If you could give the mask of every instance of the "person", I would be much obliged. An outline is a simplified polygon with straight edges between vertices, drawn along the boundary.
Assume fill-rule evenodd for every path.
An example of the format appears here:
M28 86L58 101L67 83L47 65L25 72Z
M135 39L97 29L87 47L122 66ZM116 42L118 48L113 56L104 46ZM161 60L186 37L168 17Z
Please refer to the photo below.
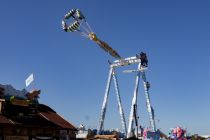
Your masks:
M148 65L148 61L146 53L142 52L141 53L136 55L137 58L141 59L141 65L145 67L149 66Z
M142 126L141 125L139 126L140 130L140 137L143 137L143 132L144 130Z
M141 65L145 67L149 66L148 65L148 61L146 53L143 52L142 51L138 57L141 59Z

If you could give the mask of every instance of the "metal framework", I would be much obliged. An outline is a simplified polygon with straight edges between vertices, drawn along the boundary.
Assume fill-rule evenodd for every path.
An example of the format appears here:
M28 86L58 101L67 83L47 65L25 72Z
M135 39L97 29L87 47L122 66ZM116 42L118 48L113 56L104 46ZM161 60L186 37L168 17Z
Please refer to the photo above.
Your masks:
M114 81L115 89L118 103L118 107L121 119L122 128L124 133L126 134L127 129L126 127L125 118L122 105L121 100L119 89L117 78L115 73L114 66L112 65L110 65L110 70L107 83L105 94L102 106L100 119L99 124L98 133L101 134L102 134L102 130L104 125L104 122L107 106L109 93L110 89L111 82L112 78Z
M125 135L128 139L129 138L135 135L137 136L138 128L138 121L137 106L137 102L139 83L140 79L142 78L144 84L145 96L146 96L147 110L149 114L150 124L152 131L156 132L154 117L154 112L150 102L149 91L149 84L146 79L146 76L145 71L147 68L147 62L146 54L144 53L139 54L141 55L136 55L136 56L123 59L117 60L112 63L110 63L110 69L104 98L102 106L100 118L99 122L98 133L101 134L104 126L104 123L106 112L108 100L110 88L111 83L112 79L114 80L115 90L117 96L118 106L119 111L121 119L122 131ZM125 66L132 65L134 64L138 64L138 66L137 70L128 70L124 72L137 72L135 85L131 108L129 118L128 131L127 129L122 105L121 100L118 83L115 71L115 68ZM134 122L135 122L136 128L136 134L133 133Z
M140 65L139 63L138 68L140 68L137 73L136 80L136 82L134 92L131 108L130 112L128 128L127 134L127 138L129 138L135 136L137 137L138 135L138 121L137 106L138 89L140 78L142 78L143 83L144 87L144 91L146 99L147 110L149 114L149 118L151 130L152 132L156 132L155 117L153 107L152 109L149 93L150 84L149 83L146 79L145 69L141 69L141 63ZM134 127L134 121L136 125L136 131L134 132L133 133ZM130 71L133 72L135 71Z

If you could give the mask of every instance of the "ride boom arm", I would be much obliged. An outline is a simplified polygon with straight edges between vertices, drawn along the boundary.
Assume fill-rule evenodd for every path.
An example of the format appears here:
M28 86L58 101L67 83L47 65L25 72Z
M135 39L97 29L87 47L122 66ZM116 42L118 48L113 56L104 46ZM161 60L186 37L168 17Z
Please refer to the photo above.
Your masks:
M90 39L91 40L97 43L101 48L107 52L112 56L118 59L122 59L120 55L105 42L97 38L96 34L94 33L86 20L85 16L82 13L79 9L73 9L67 13L64 17L62 21L62 27L65 32L76 32L80 34L80 35ZM70 24L68 26L67 23L67 19Z
M118 59L119 59L123 58L113 49L105 42L99 39L96 35L97 34L91 33L89 35L90 40L92 40L98 44L101 48L107 52L112 56Z

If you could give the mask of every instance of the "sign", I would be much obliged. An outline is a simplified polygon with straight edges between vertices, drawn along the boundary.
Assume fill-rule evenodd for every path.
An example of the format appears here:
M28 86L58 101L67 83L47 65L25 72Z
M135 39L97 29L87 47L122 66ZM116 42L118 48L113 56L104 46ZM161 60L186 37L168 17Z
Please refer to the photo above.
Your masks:
M30 103L26 100L14 99L12 99L11 102L13 105L26 106L30 105L28 104Z
M33 73L25 80L26 87L27 87L33 82L34 78Z

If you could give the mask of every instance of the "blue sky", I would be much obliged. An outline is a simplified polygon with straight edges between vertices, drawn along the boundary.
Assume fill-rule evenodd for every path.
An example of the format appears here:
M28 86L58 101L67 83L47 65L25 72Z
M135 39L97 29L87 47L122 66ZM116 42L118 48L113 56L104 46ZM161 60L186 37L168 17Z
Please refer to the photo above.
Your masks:
M61 28L61 20L66 12L73 8L79 8L85 15L88 22L100 38L108 43L124 57L133 56L142 51L147 53L149 61L149 68L147 72L147 78L151 85L151 101L155 111L157 123L157 127L168 133L170 128L179 125L187 128L190 133L208 134L210 131L210 113L209 109L210 105L210 91L209 87L210 79L210 67L209 63L210 59L210 26L210 2L206 0L201 1L187 0L184 1L180 0L173 1L161 0L157 1L153 0L149 1L144 0L122 1L114 1L108 0L104 1L92 0L87 1L65 0L54 1L48 0L34 0L30 1L22 0L17 1L13 0L0 1L0 51L1 53L0 84L10 84L19 89L25 88L24 82L28 75L33 72L35 76L35 81L30 88L34 87L42 90L40 98L40 102L48 105L55 109L62 116L77 126L81 123L85 123L87 126L92 128L98 125L99 117L105 89L109 68L107 60L115 60L104 52L94 43L87 39L83 38L76 34L63 32ZM127 119L129 114L133 92L135 74L122 74L124 68L117 70L122 101L126 117ZM105 128L120 128L120 120L114 90L112 84L105 124ZM148 114L146 111L145 100L141 82L139 94L139 111L140 123L145 127L149 125Z

